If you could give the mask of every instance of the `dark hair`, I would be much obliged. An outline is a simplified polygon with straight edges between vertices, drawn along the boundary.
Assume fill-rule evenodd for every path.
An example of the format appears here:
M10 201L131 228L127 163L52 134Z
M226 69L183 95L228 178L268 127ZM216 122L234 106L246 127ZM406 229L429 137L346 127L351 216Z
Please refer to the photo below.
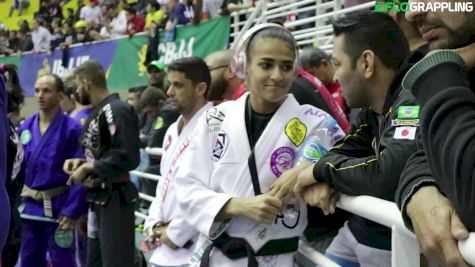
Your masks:
M327 61L331 61L331 56L322 50L318 48L305 48L300 54L300 62L304 68L314 67L318 67L323 59L326 59Z
M13 112L19 112L21 107L24 102L24 96L17 71L17 67L12 64L4 64L3 67L3 72L7 74L5 77L6 81L5 85L7 90L8 96L8 102L7 111L8 113Z
M88 60L75 69L74 74L76 76L80 76L80 77L85 79L91 83L95 86L103 88L107 88L107 84L104 70L102 66L96 61L92 60Z
M253 35L247 43L245 50L247 62L251 60L251 55L250 51L254 49L255 44L257 40L262 39L271 38L280 40L286 43L292 51L296 51L296 44L295 40L290 32L284 29L272 27L270 28L266 28L259 31ZM297 57L297 55L294 56Z
M127 7L123 9L130 14L135 15L137 14L137 12L134 8L130 7Z
M160 100L165 101L166 101L167 97L164 92L160 89L156 87L151 86L146 88L143 92L140 97L139 104L140 110L150 105L154 106L158 106L160 102Z
M79 99L79 97L76 91L77 88L74 80L74 76L72 75L68 75L68 76L63 78L64 93L69 99L72 95L73 96L77 99Z
M64 89L64 85L62 80L58 75L54 74L48 74L44 76L49 76L53 78L54 81L54 85L57 92L65 92Z
M140 95L146 90L147 86L138 86L136 87L132 87L128 89L128 92L131 93L138 93Z
M186 57L175 60L168 65L168 71L176 71L184 73L186 78L191 80L193 85L197 85L199 83L204 82L207 86L207 91L209 87L211 82L211 77L209 69L207 65L201 58L195 57Z
M352 67L356 68L356 62L364 50L371 50L381 61L386 67L397 70L410 52L408 43L402 30L394 20L388 14L371 11L359 11L337 19L331 19L335 36L344 35L344 49L351 59Z
M151 7L152 7L156 10L160 10L160 4L156 1L150 1L147 3L151 5Z

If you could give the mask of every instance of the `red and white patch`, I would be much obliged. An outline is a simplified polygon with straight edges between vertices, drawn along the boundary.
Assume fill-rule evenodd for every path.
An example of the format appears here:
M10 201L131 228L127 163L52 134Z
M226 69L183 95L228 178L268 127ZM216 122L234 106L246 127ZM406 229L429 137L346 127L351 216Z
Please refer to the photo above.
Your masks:
M113 136L115 134L116 130L116 125L114 123L110 123L108 126L109 131L111 136Z
M414 140L416 135L416 131L417 127L396 127L395 130L393 138L395 139L399 139Z

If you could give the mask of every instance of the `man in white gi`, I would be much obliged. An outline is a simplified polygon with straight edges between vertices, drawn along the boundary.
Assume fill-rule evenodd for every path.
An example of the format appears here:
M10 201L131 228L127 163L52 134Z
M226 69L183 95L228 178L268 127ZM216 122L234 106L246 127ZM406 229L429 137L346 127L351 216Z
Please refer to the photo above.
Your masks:
M195 127L198 118L213 105L207 102L206 96L211 80L210 72L205 62L199 58L191 57L177 60L168 65L168 78L170 86L167 92L171 103L176 106L181 115L167 130L162 147L164 151L161 161L160 170L162 177L157 187L156 196L150 208L148 217L145 222L144 231L149 234L149 240L152 244L157 245L150 260L151 266L182 266L187 265L188 259L194 251L199 232L187 223L179 212L178 203L176 199L175 174L180 167L181 158L189 145L189 138Z
M323 131L331 146L344 135L335 120L322 110L308 105L300 105L288 91L296 74L295 60L297 56L296 43L289 31L278 24L264 24L254 28L245 34L238 46L231 66L236 75L244 79L249 92L235 101L229 101L209 110L199 120L176 175L177 195L182 215L189 224L197 228L201 233L196 252L190 260L191 266L262 267L284 267L293 266L294 254L298 247L298 241L307 224L307 207L282 197L281 190L271 190L276 181L296 164L298 155L310 161L318 159L323 151L318 142L311 143L307 141L319 131Z

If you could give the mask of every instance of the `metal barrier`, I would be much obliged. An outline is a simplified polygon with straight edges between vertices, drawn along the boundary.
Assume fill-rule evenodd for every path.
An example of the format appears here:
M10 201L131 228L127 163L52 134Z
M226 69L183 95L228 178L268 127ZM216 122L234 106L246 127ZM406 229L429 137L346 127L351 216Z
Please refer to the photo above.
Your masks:
M352 213L366 218L386 226L392 229L392 267L416 267L420 266L420 250L415 235L404 226L400 212L395 203L369 196L361 196L353 197L342 195L337 205L340 208ZM303 242L299 242L299 253L303 255L310 260L322 267L334 267L339 265L335 263ZM475 265L475 233L470 233L469 239L458 243L459 250L466 261L471 265ZM132 170L131 174L136 175L142 178L158 181L161 176ZM146 148L146 152L152 155L158 156L162 154L163 150L159 148ZM147 201L153 201L153 197L142 193L138 193L140 198ZM139 212L135 212L135 216L145 219L147 215Z

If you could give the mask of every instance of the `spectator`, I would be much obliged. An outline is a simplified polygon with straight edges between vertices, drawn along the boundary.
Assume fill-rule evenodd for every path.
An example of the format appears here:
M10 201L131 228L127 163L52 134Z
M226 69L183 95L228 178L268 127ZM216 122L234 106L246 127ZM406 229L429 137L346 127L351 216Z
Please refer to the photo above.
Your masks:
M187 18L188 22L195 22L195 16L199 21L199 16L197 16L198 14L195 15L195 9L194 0L186 0L184 4L185 7L185 11L183 13L186 18Z
M19 46L19 50L20 52L24 52L33 50L34 46L31 35L30 35L28 31L24 29L22 29L18 31Z
M343 110L348 120L349 118L350 110L345 101L343 97L343 92L339 82L334 79L335 68L332 62L331 57L322 50L317 48L309 48L304 50L300 55L300 58L303 68L308 72L319 79L325 86L331 94L334 99L339 106Z
M106 15L110 17L111 18L111 22L107 27L107 28L111 34L110 38L116 38L125 35L125 34L127 30L127 19L125 11L123 10L119 12L118 9L117 5L116 5L110 4L112 5L108 5L106 10Z
M134 110L138 115L140 112L140 101L141 95L146 88L146 86L140 86L138 87L134 87L129 89L128 91L127 102ZM140 128L142 127L142 123L140 119L139 120L139 124Z
M161 89L165 94L166 90L166 89L163 82L165 75L165 70L166 66L162 63L158 62L158 60L157 60L150 62L147 67L148 78L149 86L152 86Z
M32 39L34 46L34 51L37 52L48 50L50 48L51 36L50 32L44 27L41 25L41 21L38 19L34 19L32 22Z
M49 24L51 18L49 14L49 2L45 0L40 3L40 7L38 11L38 12L35 13L34 18L36 19L40 19L48 22Z
M142 32L144 30L145 20L142 14L137 14L136 10L132 8L127 8L125 10L127 18L127 29L126 34L129 35L133 35L136 33Z
M58 1L60 0L50 0L52 1L48 7L48 12L49 16L48 20L49 22L53 20L51 19L58 18L61 20L63 20L63 15L61 6Z
M182 3L181 3L177 0L169 0L168 5L168 6L171 16L169 21L170 21L172 25L182 25L186 24L190 21L189 20L185 14L186 10L186 6Z
M475 12L411 12L406 13L406 19L416 24L423 38L429 45L430 50L449 49L457 49L453 51L444 50L430 53L408 72L403 82L405 88L410 89L421 105L420 117L421 131L417 152L410 158L402 175L402 180L399 186L396 201L400 207L406 225L414 231L424 254L430 259L443 266L467 266L457 247L457 241L467 239L468 231L475 232L475 195L473 189L474 182L473 147L474 116L475 62L474 53ZM429 0L426 4L433 4L437 1ZM462 1L465 5L473 1ZM455 0L448 3L454 4Z
M9 34L8 29L4 28L0 28L0 54L6 54L10 53L11 50L9 48Z
M87 22L94 21L98 24L99 22L100 24L101 10L99 6L99 0L90 0L88 5L81 8L79 19L86 21Z
M393 201L400 175L409 157L416 149L415 137L417 130L418 106L413 96L401 87L401 79L412 64L403 64L405 59L409 54L409 46L402 31L387 14L366 11L353 13L332 22L336 38L333 49L336 69L335 77L341 82L345 98L351 108L362 108L351 131L343 141L339 143L310 168L301 173L295 191L302 196L309 204L321 207L325 214L334 213L338 193L353 195L368 195ZM327 250L326 255L342 266L391 266L391 229L358 216L352 216L339 232Z
M203 0L203 18L205 19L209 19L218 16L222 5L223 4L223 0Z
M51 48L53 49L63 43L65 39L64 36L62 28L61 19L57 17L55 18L54 18L51 25L52 29L51 42Z
M160 8L160 4L156 1L152 1L147 4L146 9L146 13L147 11L146 17L145 28L146 30L151 29L152 23L159 25L164 18L165 14L164 13Z
M29 7L29 1L27 0L12 0L12 2L9 13L9 17L12 17L14 9L18 9L18 16L22 16L23 9L25 9Z
M72 26L76 22L76 18L74 12L75 11L71 8L68 8L67 11L67 16L65 20L64 19L64 24L67 24Z
M17 24L19 28L19 32L20 31L24 30L22 31L29 33L31 31L28 21L24 20L25 19L20 19Z
M20 40L18 36L18 31L12 30L9 33L9 46L8 48L12 51L10 52L15 53L19 51L19 48Z

